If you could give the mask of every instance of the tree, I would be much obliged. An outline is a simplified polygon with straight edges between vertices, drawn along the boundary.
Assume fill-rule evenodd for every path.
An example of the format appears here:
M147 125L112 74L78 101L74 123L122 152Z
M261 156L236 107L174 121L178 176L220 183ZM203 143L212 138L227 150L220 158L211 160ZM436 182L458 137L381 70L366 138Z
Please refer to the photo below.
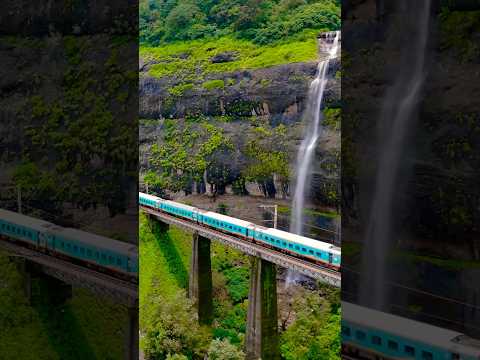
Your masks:
M199 326L198 321L198 317L192 303L186 296L185 291L181 290L176 292L172 298L168 298L161 295L157 295L148 300L152 302L152 311L146 321L144 330L143 328L145 344L145 354L147 358L156 359L165 359L173 354L181 354L185 355L189 358L202 358L204 354L204 350L210 340L208 332Z
M296 312L296 319L281 336L281 350L283 355L286 360L313 360L318 359L335 360L339 358L340 350L340 311L338 307L333 306L318 293L313 292L301 297L297 298L293 306Z
M241 350L236 346L230 343L228 339L218 340L220 339L214 339L211 343L208 350L208 360L245 360L245 355L242 350Z

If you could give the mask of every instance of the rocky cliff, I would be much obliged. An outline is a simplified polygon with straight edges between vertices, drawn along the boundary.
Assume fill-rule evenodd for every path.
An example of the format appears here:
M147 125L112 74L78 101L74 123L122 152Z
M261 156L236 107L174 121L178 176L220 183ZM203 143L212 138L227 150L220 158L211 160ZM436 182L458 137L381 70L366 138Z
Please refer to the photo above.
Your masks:
M294 171L294 164L297 150L302 138L303 127L308 119L301 118L308 100L309 86L317 71L317 62L292 63L269 67L208 74L185 83L184 79L176 75L154 77L149 74L150 68L155 65L155 61L140 59L140 117L146 119L159 119L141 122L140 128L141 154L141 168L147 170L151 144L161 140L163 119L175 119L179 122L198 117L208 117L232 139L236 147L241 147L246 141L249 131L257 120L274 128L281 124L287 128L288 148L291 170ZM325 125L325 135L319 143L314 174L315 186L311 194L315 194L315 204L324 200L331 205L335 204L337 197L332 195L332 191L336 194L336 182L339 170L339 119L333 119L330 125ZM329 71L330 80L327 86L324 108L338 108L340 103L339 61L332 61ZM210 61L231 61L232 54L226 53L214 56Z

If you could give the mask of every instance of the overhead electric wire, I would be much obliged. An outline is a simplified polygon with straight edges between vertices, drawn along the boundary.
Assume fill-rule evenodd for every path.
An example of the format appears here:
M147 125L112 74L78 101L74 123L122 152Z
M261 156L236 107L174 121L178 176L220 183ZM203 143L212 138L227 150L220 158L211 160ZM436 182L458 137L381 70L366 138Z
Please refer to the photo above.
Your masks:
M469 307L480 311L480 306L476 306L456 299L450 298L440 295L435 294L427 291L414 288L397 282L391 281L386 281L385 284L386 284L401 288L426 295L439 299L450 302L455 303ZM344 265L341 266L342 271L345 270L356 274L361 275L361 272L348 267Z

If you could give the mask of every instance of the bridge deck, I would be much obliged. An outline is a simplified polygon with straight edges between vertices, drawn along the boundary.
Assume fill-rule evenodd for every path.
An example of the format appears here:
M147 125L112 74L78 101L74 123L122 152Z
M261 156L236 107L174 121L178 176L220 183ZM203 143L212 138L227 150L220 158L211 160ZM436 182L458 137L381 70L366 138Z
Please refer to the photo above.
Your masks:
M143 211L160 219L164 222L173 225L178 226L190 231L196 231L202 236L214 240L219 241L226 245L237 249L249 255L258 257L283 267L288 268L308 276L337 287L341 287L341 273L294 257L235 237L212 229L207 228L191 222L168 215L162 212L157 211L144 207L140 207Z
M96 293L113 298L113 299L128 306L135 306L138 301L138 285L79 265L24 247L4 239L0 239L0 247L8 252L24 258L41 266L44 273L71 285L86 288Z

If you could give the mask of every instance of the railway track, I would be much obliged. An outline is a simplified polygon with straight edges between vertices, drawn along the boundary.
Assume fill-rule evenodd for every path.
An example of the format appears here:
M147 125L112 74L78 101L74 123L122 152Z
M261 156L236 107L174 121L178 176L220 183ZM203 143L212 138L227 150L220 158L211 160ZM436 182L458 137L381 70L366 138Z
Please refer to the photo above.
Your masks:
M340 272L303 260L297 258L269 248L228 235L222 232L216 231L191 222L187 220L178 218L153 209L141 206L141 209L145 212L160 218L167 223L181 227L191 231L196 231L202 236L219 241L227 245L238 249L243 252L253 256L256 256L281 266L289 268L300 272L305 275L309 276L337 287L341 287L341 276Z

